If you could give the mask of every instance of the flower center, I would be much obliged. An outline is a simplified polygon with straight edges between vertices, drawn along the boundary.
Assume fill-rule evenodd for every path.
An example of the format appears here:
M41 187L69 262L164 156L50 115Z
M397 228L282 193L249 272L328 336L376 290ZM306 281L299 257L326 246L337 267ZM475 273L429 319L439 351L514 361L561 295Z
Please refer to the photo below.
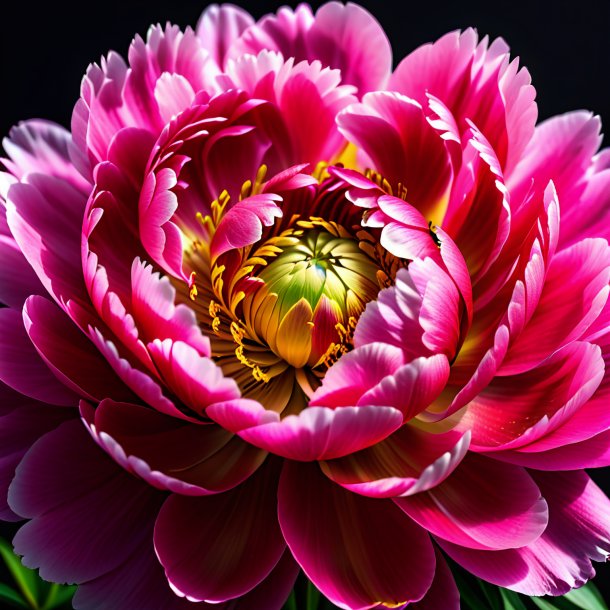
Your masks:
M355 240L334 235L325 231L311 230L294 240L294 244L286 247L266 266L257 275L263 283L257 291L247 297L244 303L244 324L263 340L274 353L294 368L310 367L315 368L326 363L340 351L347 349L346 340L367 302L375 298L380 288L377 278L378 267L359 247Z

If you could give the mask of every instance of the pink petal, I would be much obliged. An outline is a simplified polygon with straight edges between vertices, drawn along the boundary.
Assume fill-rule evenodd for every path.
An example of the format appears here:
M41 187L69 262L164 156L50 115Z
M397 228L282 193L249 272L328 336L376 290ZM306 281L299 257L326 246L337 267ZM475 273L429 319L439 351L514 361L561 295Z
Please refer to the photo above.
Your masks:
M511 346L501 369L503 375L515 374L533 367L564 345L580 337L600 314L608 298L610 274L610 248L605 240L597 239L587 239L557 254L553 259L548 271L538 306L528 325ZM570 299L565 298L565 277L570 277Z
M145 480L154 487L193 496L214 494L231 489L245 480L260 466L266 454L250 446L214 424L193 423L164 415L149 408L105 399L95 410L85 403L81 403L81 412L94 439L115 461L128 471Z
M524 469L479 456L470 453L443 483L424 493L394 500L415 521L435 535L458 545L476 549L501 549L522 547L536 540L545 530L549 517L547 505L535 483Z
M396 606L421 599L430 588L433 579L435 562L434 551L426 533L403 514L392 502L365 498L349 492L336 485L323 476L316 465L287 462L283 469L279 491L279 518L283 535L294 556L306 574L330 601L342 608L359 609L373 608L380 604Z
M156 339L148 345L148 349L159 372L166 384L178 397L185 405L197 413L202 414L209 405L218 402L229 401L240 397L240 392L236 383L232 378L224 376L221 369L211 358L200 356L196 350L184 342L178 341Z
M399 411L390 407L341 407L334 409L324 407L310 406L297 415L290 415L281 420L276 412L267 410L257 403L243 399L229 403L221 403L208 407L206 414L226 429L236 432L240 437L256 446L289 459L308 461L339 457L375 444L396 430L402 424L402 416Z
M333 407L354 406L366 392L374 387L384 378L395 373L404 363L404 357L401 349L392 345L380 343L370 343L357 348L341 357L328 371L325 376L322 384L315 392L310 400L310 406L326 406Z
M156 552L172 587L176 593L193 601L205 600L215 603L238 597L250 591L268 576L279 561L286 547L277 520L276 496L278 472L278 462L269 462L245 483L231 491L203 498L190 498L174 495L168 498L162 508L156 523L154 539ZM198 523L194 530L192 524Z
M57 582L83 582L101 575L116 567L126 560L142 541L148 525L154 518L163 496L125 473L103 454L88 435L81 421L68 421L47 434L34 444L20 464L9 492L9 503L15 512L32 520L21 528L14 539L15 551L24 557L24 563L30 567L40 568L40 573L43 578Z
M196 33L202 46L210 55L220 70L224 69L226 55L231 46L249 26L254 25L254 20L250 14L240 7L230 4L212 4L206 8L197 23Z
M444 141L426 119L421 105L409 98L393 92L366 93L361 104L350 106L337 117L339 127L348 140L355 144L371 158L374 167L395 188L400 182L406 189L409 203L414 206L427 218L432 218L436 224L440 224L446 205L447 192L452 175L448 152Z
M37 119L21 122L10 130L8 137L3 140L3 148L10 159L3 159L3 163L15 177L22 181L27 181L28 174L37 173L52 176L68 183L86 197L90 190L91 186L79 173L72 163L70 156L70 150L72 143L71 134L63 127L50 121Z
M143 341L148 342L152 341L156 338L161 340L168 339L185 342L204 356L210 356L210 346L209 339L203 335L193 310L185 304L176 304L176 291L167 277L163 277L153 271L153 267L135 258L132 267L131 275L132 289L131 304L134 318L140 335Z
M412 495L433 488L447 478L463 459L468 449L470 437L469 432L462 434L453 431L439 434L431 434L408 425L402 427L392 435L371 447L335 460L330 460L322 463L322 470L332 480L349 490L369 497L384 498Z
M26 332L21 314L14 310L6 308L0 310L0 380L13 389L31 398L56 405L67 406L77 406L79 396L63 384L58 379L51 371L36 350Z
M7 503L7 494L9 485L14 477L16 468L27 451L39 438L68 419L76 417L76 413L72 410L54 408L50 405L38 402L13 392L6 386L0 383L0 400L2 404L2 412L0 416L0 519L7 521L18 521L22 518L11 510Z
M605 561L610 553L610 524L607 517L610 513L609 501L585 473L533 473L533 476L549 503L550 524L541 537L524 548L499 551L481 551L462 548L440 540L439 544L452 558L478 577L527 595L563 595L571 589L581 586L595 574L590 560Z
M440 551L435 548L436 562L435 574L434 579L430 588L422 600L408 606L409 610L438 610L441 608L444 610L460 610L460 594L450 569Z
M599 347L584 342L575 342L560 350L537 367L521 374L504 377L495 377L491 383L470 402L458 426L472 431L474 450L487 450L517 448L529 450L523 446L532 443L542 450L545 442L544 437L570 419L591 397L599 385L604 375L604 364ZM589 427L596 425L591 421Z
M44 294L45 291L32 268L24 257L14 239L5 235L0 235L0 259L4 262L0 268L0 302L15 309L21 309L26 298L33 294Z
M262 194L252 196L236 204L225 214L217 228L211 244L211 257L216 258L233 248L241 248L254 243L262 237L263 227L273 226L276 218L281 217L282 213L278 203L282 198L274 194Z
M108 364L102 357L90 341L63 312L50 301L41 296L32 296L26 301L23 314L25 328L32 343L51 371L69 388L79 395L92 400L99 400L108 396L126 399L134 398L133 394L125 387Z

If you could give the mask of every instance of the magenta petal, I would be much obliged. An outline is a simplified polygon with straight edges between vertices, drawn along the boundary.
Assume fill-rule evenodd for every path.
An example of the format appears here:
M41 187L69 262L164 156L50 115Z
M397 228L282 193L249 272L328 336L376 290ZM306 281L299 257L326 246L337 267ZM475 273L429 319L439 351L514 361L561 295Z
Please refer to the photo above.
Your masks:
M368 497L383 498L413 495L432 488L444 481L457 467L468 451L470 438L469 431L463 434L453 431L436 434L429 433L407 424L384 440L368 448L335 460L330 460L322 463L322 470L332 480L349 490Z
M240 392L236 382L230 377L225 377L220 367L210 358L202 356L191 346L181 341L163 340L156 339L148 345L148 349L160 374L167 385L185 405L197 413L203 414L209 405L218 402L229 401L240 397Z
M0 235L0 257L2 264L0 268L0 303L16 309L20 310L28 296L35 294L44 294L45 290L31 267L23 255L14 239L6 235Z
M89 399L100 400L108 395L118 399L131 399L135 396L125 387L108 364L101 356L90 341L76 326L55 304L41 296L32 296L26 302L24 310L24 323L30 339L48 366L65 385L81 396Z
M524 469L479 456L470 453L443 483L424 493L394 500L414 520L437 536L459 545L477 549L501 549L522 547L537 539L545 530L549 517L547 505L535 483Z
M290 459L305 461L336 458L375 444L396 430L402 422L402 417L399 411L390 407L364 406L366 407L340 407L333 409L322 407L308 407L297 415L290 415L281 420L247 428L238 432L241 438L261 448Z
M15 551L24 557L24 562L27 566L40 568L41 577L56 582L82 582L106 573L122 563L141 543L148 523L154 518L163 496L125 473L96 446L80 420L65 423L36 442L21 462L9 491L9 502L12 509L19 514L32 520L21 528L14 539Z
M199 422L195 423L167 416L147 407L105 400L95 409L81 402L81 412L94 439L115 461L128 471L143 479L156 488L194 496L214 494L228 490L243 482L259 467L266 457L265 453L253 447L214 424Z
M136 258L132 264L131 277L131 302L133 314L139 334L143 341L148 342L157 339L168 339L185 342L204 356L210 356L210 348L209 339L202 333L193 310L185 304L175 304L176 298L176 291L167 277L160 277L160 273L155 273L152 267Z
M1 405L0 422L0 519L8 521L18 521L22 518L13 512L7 504L7 494L9 486L14 477L16 468L27 451L40 437L68 419L76 417L76 413L69 409L60 409L54 408L50 405L38 402L13 392L6 386L0 383L0 401Z
M442 554L435 547L436 561L436 566L434 579L430 588L422 600L408 606L409 610L451 610L460 610L460 594L450 569Z
M524 548L500 551L482 551L467 549L439 540L439 544L452 558L478 577L527 595L563 595L571 589L581 586L595 574L590 560L605 561L610 554L610 523L607 518L610 513L609 500L584 472L571 473L532 473L549 503L550 519L548 527L541 537Z
M6 308L0 310L0 380L10 387L18 392L42 402L65 406L76 406L78 402L78 395L61 383L48 367L38 353L27 334L23 324L22 316L17 311Z
M376 607L380 603L396 606L421 599L429 589L434 576L435 560L434 551L426 533L402 513L392 502L361 497L343 489L326 478L315 464L301 464L286 462L282 473L279 491L279 518L284 537L295 558L312 581L331 601L342 608L358 610Z
M163 505L155 526L155 549L173 589L180 595L194 601L220 602L240 596L250 591L268 576L281 558L285 545L276 517L276 498L278 463L270 461L246 482L231 491L204 498L190 498L173 495Z

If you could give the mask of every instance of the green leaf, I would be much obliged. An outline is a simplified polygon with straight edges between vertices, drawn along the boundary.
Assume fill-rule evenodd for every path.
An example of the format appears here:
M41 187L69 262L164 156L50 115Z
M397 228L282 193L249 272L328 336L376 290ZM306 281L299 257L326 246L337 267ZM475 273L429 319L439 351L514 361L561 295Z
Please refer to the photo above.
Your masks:
M320 597L320 593L314 585L309 581L307 585L306 604L306 610L317 610L319 605Z
M76 591L76 586L67 586L54 583L52 583L42 609L43 610L52 610L62 606L70 601ZM294 610L296 610L296 606L295 604Z
M297 606L295 594L294 590L292 591L291 591L290 595L284 607L284 610L297 610Z
M37 599L38 593L38 584L39 578L36 572L22 565L21 561L14 553L11 547L5 540L0 538L0 554L3 559L26 600L31 608L39 608Z
M490 610L503 610L503 605L498 587L491 585L484 581L479 580L479 585L483 592L489 604Z
M499 589L503 604L504 610L527 610L525 605L521 600L518 594L512 591L505 589L501 588Z
M0 583L0 602L6 602L13 607L22 608L29 608L28 604L22 598L17 591L2 583Z
M572 590L563 597L568 600L577 608L584 610L608 610L608 607L604 601L599 591L592 581L580 588Z

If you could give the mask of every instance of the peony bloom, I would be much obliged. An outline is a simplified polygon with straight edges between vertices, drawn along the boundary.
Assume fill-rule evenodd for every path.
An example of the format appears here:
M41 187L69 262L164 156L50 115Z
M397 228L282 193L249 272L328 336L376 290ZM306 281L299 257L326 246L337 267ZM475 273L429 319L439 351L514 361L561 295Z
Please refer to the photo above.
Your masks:
M79 609L154 610L197 608L280 610L300 569L339 608L459 609L459 597L445 555L482 579L529 595L562 594L593 577L592 563L610 556L610 502L582 469L610 465L610 378L604 366L610 355L609 278L610 153L600 148L600 121L585 111L564 115L538 125L534 89L503 41L478 40L475 31L455 32L412 52L393 72L390 45L378 22L358 5L329 2L314 14L306 4L255 21L234 5L208 7L195 30L155 26L131 45L127 62L113 52L86 72L70 131L41 120L22 122L6 138L0 225L0 327L0 517L27 520L14 539L16 551L47 580L80 584L74 603Z

